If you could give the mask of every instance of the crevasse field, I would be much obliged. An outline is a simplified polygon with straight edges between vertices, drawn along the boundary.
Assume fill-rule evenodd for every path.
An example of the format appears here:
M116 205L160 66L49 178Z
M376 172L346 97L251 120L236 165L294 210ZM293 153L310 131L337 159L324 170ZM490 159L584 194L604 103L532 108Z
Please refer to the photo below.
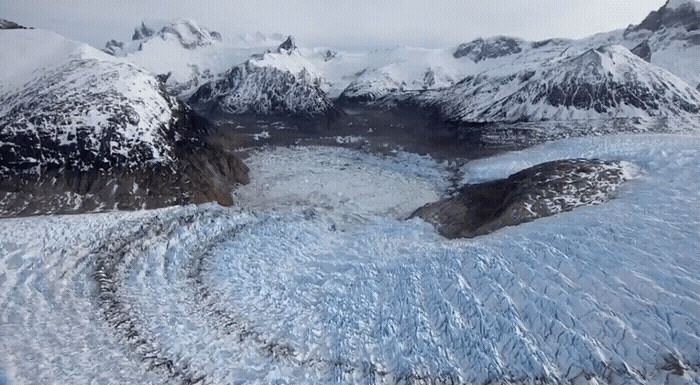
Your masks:
M48 383L81 384L244 383L521 383L556 382L589 383L700 383L700 136L638 135L563 140L466 164L458 176L468 183L496 179L548 160L587 157L629 161L642 168L643 174L622 187L613 200L469 240L446 241L423 221L403 219L422 204L439 199L449 184L450 166L407 153L384 158L350 150L317 147L273 149L248 158L253 183L235 191L240 207L227 208L211 205L147 211L0 220L0 384Z

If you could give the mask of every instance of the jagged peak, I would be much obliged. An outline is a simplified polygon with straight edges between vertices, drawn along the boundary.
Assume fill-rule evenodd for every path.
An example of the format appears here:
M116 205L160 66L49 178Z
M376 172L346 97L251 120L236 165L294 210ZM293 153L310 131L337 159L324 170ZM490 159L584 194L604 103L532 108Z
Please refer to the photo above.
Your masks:
M692 0L668 0L663 7L663 8L670 9L678 9L686 7L691 7L697 10L700 9L700 2L699 2Z
M134 31L132 38L133 41L140 40L153 36L155 33L154 29L149 28L144 24L146 23L142 21L141 26L135 28Z
M628 28L628 31L635 31L644 30L657 31L663 28L684 27L689 31L700 29L700 2L689 0L669 0L657 11L652 11L639 25Z
M295 50L297 49L297 48L294 37L292 36L288 36L286 40L278 47L278 52L281 53L290 53Z
M27 27L22 26L14 22L4 19L0 19L0 30L5 29L27 29Z

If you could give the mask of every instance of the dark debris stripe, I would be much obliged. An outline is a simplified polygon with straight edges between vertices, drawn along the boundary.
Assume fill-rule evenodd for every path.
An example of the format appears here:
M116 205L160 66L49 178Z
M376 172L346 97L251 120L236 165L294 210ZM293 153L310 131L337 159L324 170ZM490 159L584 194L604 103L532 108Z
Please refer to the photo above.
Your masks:
M207 373L201 373L156 349L156 339L132 311L127 301L120 293L124 277L134 259L138 258L147 245L169 240L177 229L212 217L212 212L200 212L169 219L156 216L145 221L141 220L120 224L120 227L132 225L136 230L105 239L95 250L96 264L94 277L98 285L99 294L98 301L106 320L129 346L147 370L167 376L169 381L189 385L210 383ZM336 378L362 376L371 383L378 382L445 384L457 384L462 382L456 373L444 373L438 376L413 373L398 374L379 369L375 363L365 361L353 362L320 357L300 358L292 346L269 338L252 328L240 317L221 307L216 297L207 285L204 275L205 267L215 248L223 242L234 238L247 225L239 224L223 230L207 242L190 250L192 262L187 268L193 295L192 303L204 314L211 315L204 319L224 335L232 336L240 343L250 343L256 348L260 355L303 368L325 372Z

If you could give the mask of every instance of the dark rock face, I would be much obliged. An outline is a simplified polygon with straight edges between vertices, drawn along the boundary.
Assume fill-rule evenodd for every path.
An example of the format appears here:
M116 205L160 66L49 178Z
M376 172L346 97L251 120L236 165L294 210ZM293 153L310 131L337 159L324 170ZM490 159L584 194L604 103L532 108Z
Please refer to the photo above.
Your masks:
M561 46L569 44L569 41L568 41L564 39L548 39L540 41L534 42L531 43L531 47L535 49L537 49L546 46Z
M460 45L454 53L453 56L457 58L467 57L475 62L477 62L489 58L496 58L522 52L522 42L517 39L506 37L497 37L497 38L486 40L480 38L468 43Z
M700 12L696 10L692 4L685 4L675 8L669 8L665 5L657 11L652 12L638 25L633 27L629 30L634 32L642 30L648 30L654 32L661 30L663 28L683 27L688 31L694 31L700 29Z
M570 210L582 206L602 203L610 199L610 195L624 182L632 177L628 171L636 169L631 164L591 159L577 159L548 162L523 170L505 179L478 184L466 185L459 190L456 196L437 202L428 204L415 211L411 217L419 217L435 225L440 234L448 238L469 238L490 233L504 227L516 225Z
M292 36L288 36L286 40L278 47L278 52L284 52L282 51L290 52L296 49L297 47L294 39Z
M149 28L142 22L141 26L136 28L135 27L134 33L132 37L132 40L139 40L147 38L153 36L155 33L155 31Z
M331 60L337 56L337 54L336 52L329 49L325 52L323 57L326 62Z
M320 87L320 84L305 71L297 75L270 66L259 66L250 61L229 70L220 80L202 85L189 99L188 103L197 107L208 107L212 109L235 114L253 114L287 116L312 117L333 114L336 110Z
M27 29L27 28L16 23L8 20L2 19L0 19L0 30L7 29Z
M644 41L631 50L631 52L648 62L651 62L652 52L648 39Z
M109 54L114 56L117 52L122 51L124 48L124 43L119 41L114 40L110 40L110 41L106 43L105 47L102 51Z

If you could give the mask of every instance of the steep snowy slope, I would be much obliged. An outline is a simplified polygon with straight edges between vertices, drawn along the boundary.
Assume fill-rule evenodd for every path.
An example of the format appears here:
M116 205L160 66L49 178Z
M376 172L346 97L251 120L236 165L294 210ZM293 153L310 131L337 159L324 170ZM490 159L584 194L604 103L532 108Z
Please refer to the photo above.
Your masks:
M270 52L259 55L229 70L219 80L202 85L187 101L195 107L215 109L237 114L250 113L268 115L318 116L334 112L334 108L323 89L324 81L313 64L300 53L290 36L286 41L279 46L276 52Z
M651 12L649 16L638 25L630 27L621 33L620 43L631 49L638 47L644 51L648 47L648 58L651 63L662 67L672 72L683 79L694 87L700 86L700 63L697 59L700 55L700 4L696 1L672 0L657 11Z
M338 76L328 75L329 80L334 87L341 87L347 85L340 96L341 101L348 102L372 102L384 96L395 92L445 88L455 84L469 73L472 67L479 66L472 63L455 59L449 50L439 49L427 49L401 46L388 49L372 51L359 57L359 72L354 73L346 73L344 78ZM349 67L350 61L358 58L341 53L338 58L331 61L324 67L329 72L343 71L344 67ZM348 85L348 79L353 81Z
M161 82L149 72L123 60L115 58L88 46L68 40L51 32L39 30L17 30L0 32L0 44L6 53L0 61L0 216L33 213L83 211L85 202L92 209L106 209L121 203L123 208L156 207L200 199L192 188L216 191L220 188L209 185L215 178L246 182L244 167L236 157L213 154L204 144L205 127L182 102L164 92ZM227 166L207 169L208 156L214 157L213 161ZM231 204L226 192L219 192L216 200ZM204 192L203 200L212 199L212 194ZM188 181L200 181L199 186L187 185Z
M0 36L0 44L11 51L1 65L4 70L0 76L0 125L0 173L29 172L40 173L43 168L64 168L84 171L117 167L131 168L150 162L171 163L173 159L172 142L183 135L186 128L179 124L185 108L173 98L164 94L157 79L146 71L131 64L114 60L102 53L87 46L68 41L52 33L39 30L30 30L13 33L3 32ZM19 63L13 59L24 55L24 60ZM37 41L50 47L35 46Z
M605 46L559 58L553 59L536 66L523 68L516 72L504 74L498 69L468 77L453 88L440 92L426 93L419 96L418 100L439 109L444 118L455 121L472 122L494 122L597 119L672 116L696 116L700 110L700 93L669 72L648 63L621 46Z
M443 88L470 76L476 77L484 71L496 71L506 76L518 75L522 70L532 68L563 55L579 53L605 45L622 45L652 64L664 68L682 79L694 88L700 87L700 32L700 8L695 1L674 0L651 14L640 24L626 29L603 33L579 40L553 39L536 42L529 42L512 37L498 36L485 39L481 38L462 44L450 52L453 57L448 59L445 51L435 50L418 58L407 49L392 49L382 53L383 58L367 54L362 59L365 66L358 74L346 76L354 79L340 97L352 101L372 102L385 96L406 91ZM429 82L431 70L444 81ZM439 64L434 61L437 56L441 57Z

